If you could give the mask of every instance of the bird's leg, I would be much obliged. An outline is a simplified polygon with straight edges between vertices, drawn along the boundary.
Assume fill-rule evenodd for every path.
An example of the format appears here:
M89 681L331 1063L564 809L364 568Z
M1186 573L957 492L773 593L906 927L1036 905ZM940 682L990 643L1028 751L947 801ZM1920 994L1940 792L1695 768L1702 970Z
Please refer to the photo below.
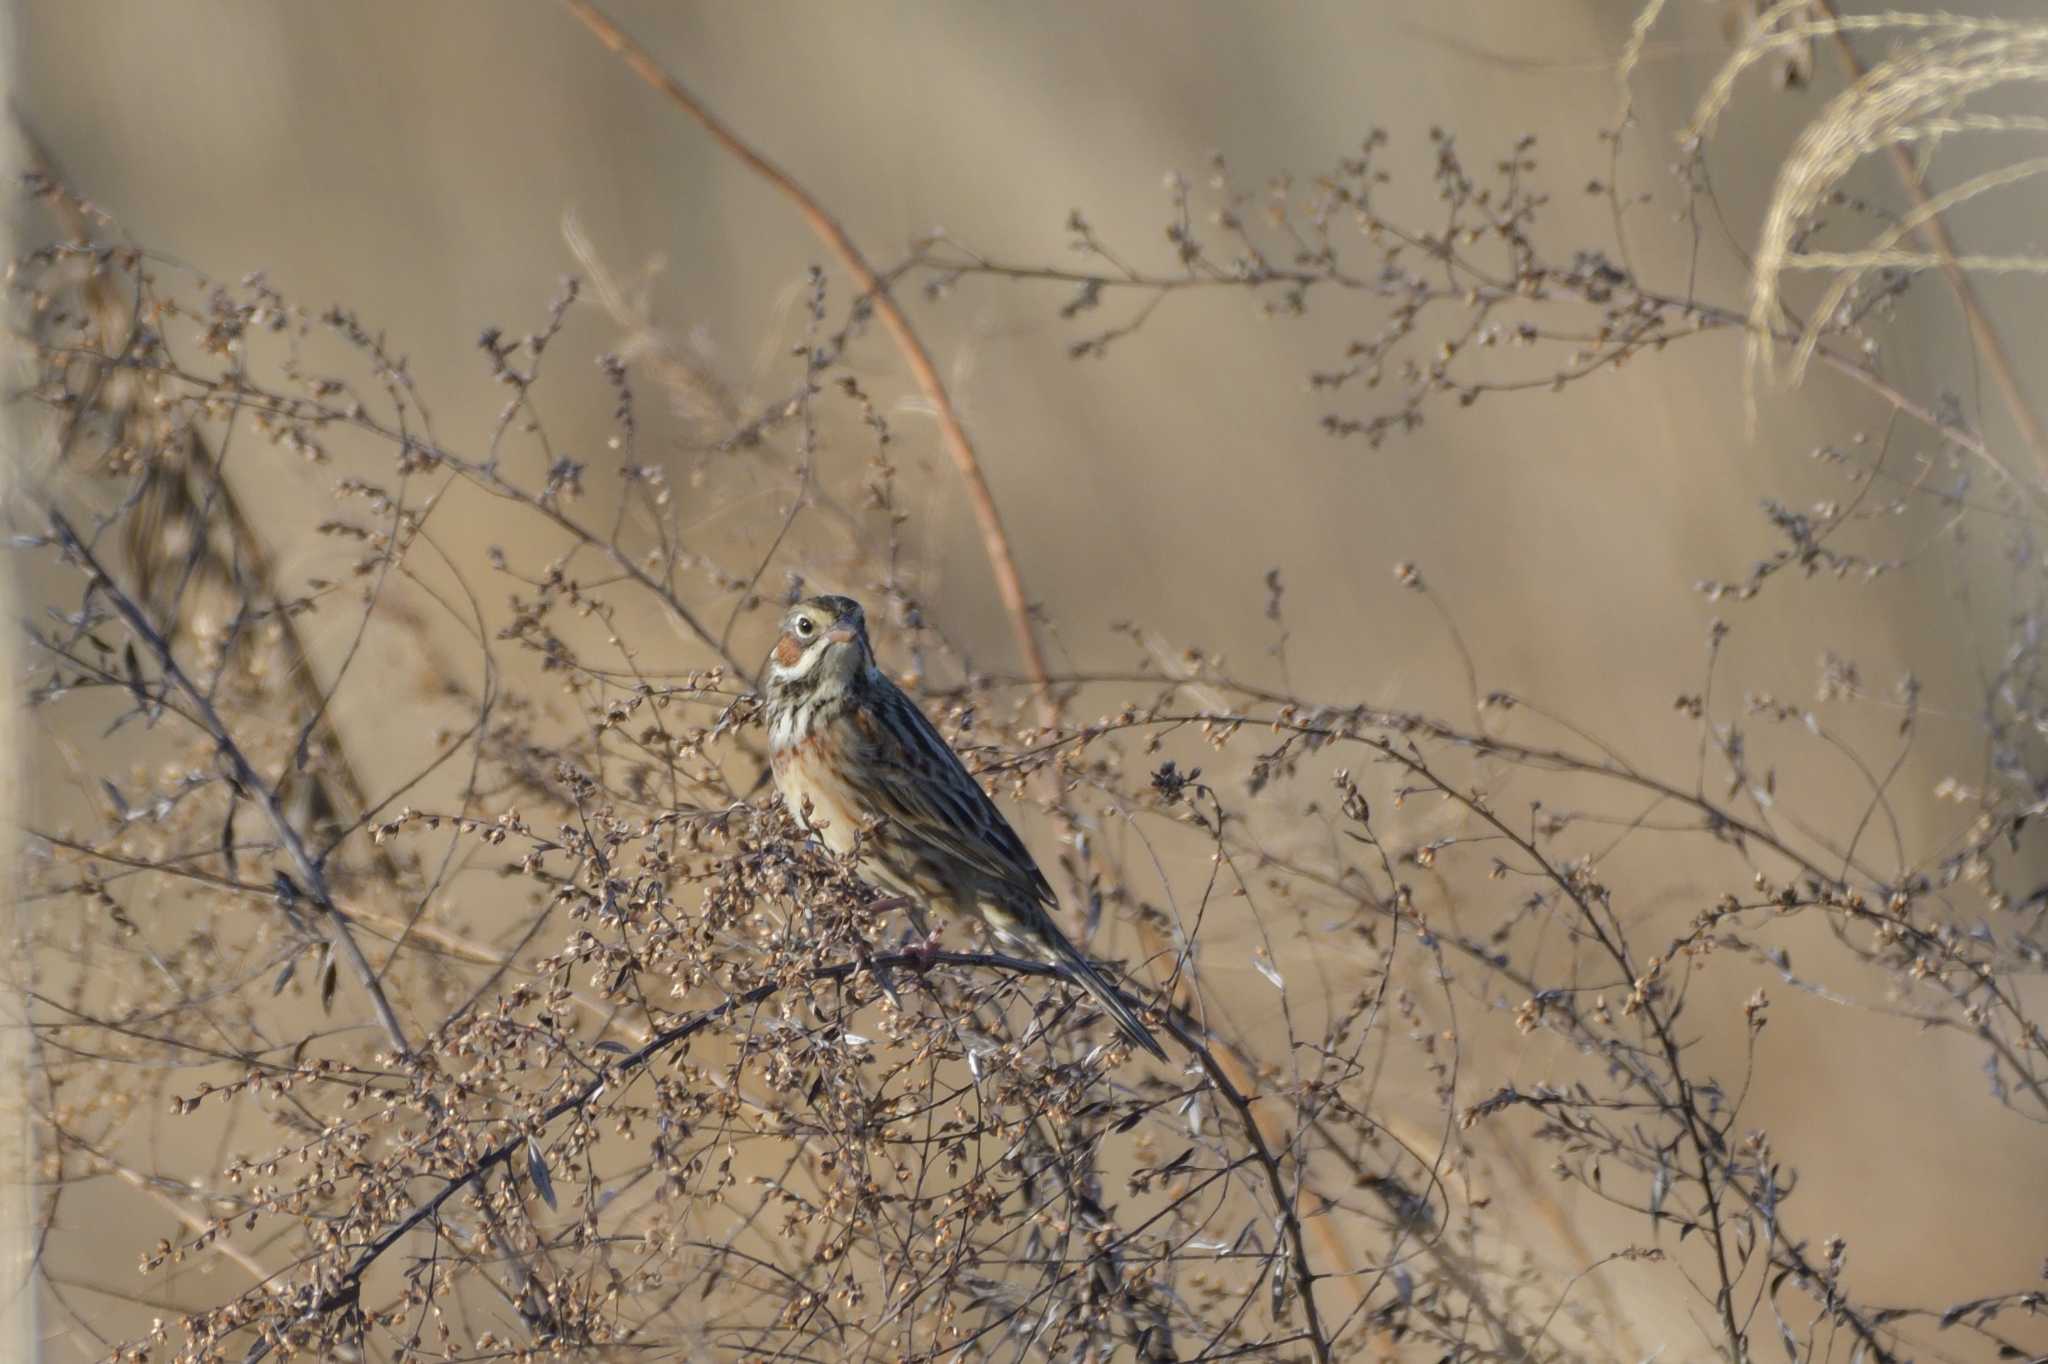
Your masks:
M911 969L921 975L930 969L933 955L940 949L941 932L928 925L922 902L911 896L895 895L882 897L870 902L867 908L872 913L886 913L900 908L908 911L914 934L904 946L903 952Z
M867 950L864 944L860 947L860 962L873 975L884 996L900 1010L902 1005L893 987L887 968L881 966ZM868 903L867 911L876 915L885 914L899 908L908 908L917 916L916 902L908 896L882 896ZM928 962L920 962L914 959L911 966L921 975L928 967Z

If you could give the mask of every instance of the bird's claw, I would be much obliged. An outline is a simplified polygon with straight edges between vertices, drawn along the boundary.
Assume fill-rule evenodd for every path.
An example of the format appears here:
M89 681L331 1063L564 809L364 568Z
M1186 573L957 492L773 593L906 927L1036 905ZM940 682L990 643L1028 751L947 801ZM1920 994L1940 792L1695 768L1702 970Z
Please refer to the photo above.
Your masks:
M930 934L913 940L905 949L903 954L907 959L906 964L914 971L921 975L929 971L940 948L941 933L935 928Z

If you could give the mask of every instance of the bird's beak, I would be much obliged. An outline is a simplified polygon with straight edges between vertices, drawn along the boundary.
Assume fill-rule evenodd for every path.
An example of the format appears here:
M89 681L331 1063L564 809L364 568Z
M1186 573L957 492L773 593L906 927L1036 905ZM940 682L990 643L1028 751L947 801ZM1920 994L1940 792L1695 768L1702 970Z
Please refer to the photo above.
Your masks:
M825 638L828 643L835 644L849 644L855 642L858 636L856 631L852 627L842 625L834 627L827 631Z

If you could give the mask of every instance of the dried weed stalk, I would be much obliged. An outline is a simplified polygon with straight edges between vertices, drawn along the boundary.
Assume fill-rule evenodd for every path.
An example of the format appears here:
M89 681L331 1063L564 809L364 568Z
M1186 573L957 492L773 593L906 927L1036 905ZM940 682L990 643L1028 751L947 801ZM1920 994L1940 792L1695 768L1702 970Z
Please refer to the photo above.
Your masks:
M1954 208L2032 180L2048 168L2048 158L2019 155L2017 150L2048 133L2048 118L1982 105L2048 83L2048 25L1900 11L1842 17L1829 0L1783 0L1764 11L1701 100L1685 138L1696 146L1708 135L1749 69L1827 38L1837 46L1851 79L1807 125L1780 168L1754 253L1748 341L1752 380L1776 378L1779 332L1789 324L1796 338L1789 376L1796 382L1810 364L1828 326L1852 312L1874 273L1891 279L1938 268L1963 305L1977 348L2035 463L2035 482L2048 472L2048 439L1975 292L1971 276L2048 273L2048 259L2032 251L1958 252L1944 219ZM1814 240L1829 210L1845 202L1842 187L1859 164L1879 154L1889 157L1913 203L1858 244L1826 250ZM1931 196L1921 185L1921 166L1945 143L1979 143L1995 146L1996 165ZM1795 269L1831 274L1823 293L1796 319L1784 299L1784 276ZM1866 70L1848 42L1853 34L1894 40L1893 55ZM1918 251L1904 245L1914 237L1925 245Z

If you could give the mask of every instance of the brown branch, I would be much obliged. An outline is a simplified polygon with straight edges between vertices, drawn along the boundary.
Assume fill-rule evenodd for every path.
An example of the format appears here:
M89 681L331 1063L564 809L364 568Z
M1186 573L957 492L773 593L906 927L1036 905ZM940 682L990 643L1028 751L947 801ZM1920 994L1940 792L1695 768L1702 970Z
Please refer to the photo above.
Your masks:
M943 440L960 476L977 519L991 567L1037 697L1044 724L1054 724L1058 714L1044 656L1032 624L1029 601L999 511L972 444L930 356L885 283L871 267L846 231L796 180L743 140L588 0L563 0L564 6L637 75L698 123L723 149L793 202L808 225L835 255L880 317L938 421Z

